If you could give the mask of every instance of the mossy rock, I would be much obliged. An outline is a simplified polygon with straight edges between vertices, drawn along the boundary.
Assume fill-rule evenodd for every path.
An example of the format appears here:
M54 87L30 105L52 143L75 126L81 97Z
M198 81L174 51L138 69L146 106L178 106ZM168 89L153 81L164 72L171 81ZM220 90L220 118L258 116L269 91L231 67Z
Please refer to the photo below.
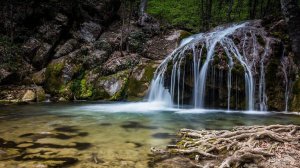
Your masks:
M127 41L129 48L129 50L133 52L142 53L143 51L144 45L146 41L145 40L145 34L141 31L136 31L131 33L130 33L127 40L128 42Z
M46 76L46 80L45 87L48 92L57 94L62 87L63 83L61 79L62 71L65 65L65 60L63 59L58 59L53 61L47 66L45 76Z
M113 48L109 42L103 39L101 39L99 40L94 43L94 47L97 49L106 51L107 52L109 53L107 54L111 54L113 50Z
M128 79L130 74L130 70L119 71L118 73L107 76L102 76L96 80L95 85L94 85L92 90L92 94L91 98L94 99L103 99L115 101L118 100L122 100L126 99L127 95Z
M61 97L62 97L67 100L69 100L73 99L73 97L74 93L73 93L71 88L72 84L70 81L69 83L65 85L61 85L60 88L58 95Z
M41 102L47 99L46 98L45 92L43 88L39 86L39 88L38 86L35 90L36 92L36 96L37 102Z
M91 98L93 94L93 86L87 82L87 75L85 75L81 78L80 76L79 79L74 80L71 85L71 89L77 99L91 99Z
M45 68L40 71L33 74L32 75L32 80L35 84L40 85L41 85L45 83L45 78L46 80L45 76L46 68Z
M127 98L127 92L126 92L128 85L128 77L127 77L123 79L124 81L123 85L120 90L113 95L110 99L110 100L114 101L123 100Z
M128 100L132 101L136 101L141 100L145 97L149 87L151 83L151 81L154 75L154 73L157 67L157 64L153 63L148 63L146 64L142 64L136 67L133 72L131 76L128 81L128 86L127 90Z
M179 41L180 41L192 35L193 34L189 32L184 30L180 30L180 32Z
M107 93L103 87L96 87L98 88L94 88L92 92L92 96L91 99L94 100L108 100L110 99L110 95Z
M300 111L300 78L298 78L295 83L293 87L293 95L291 103L291 111Z
M45 76L46 76L45 87L46 91L51 94L58 97L63 97L68 100L72 100L74 95L73 91L77 89L72 89L73 82L76 81L82 72L82 64L73 62L67 58L62 57L58 59L54 60L47 66ZM81 80L82 78L81 76L79 79Z

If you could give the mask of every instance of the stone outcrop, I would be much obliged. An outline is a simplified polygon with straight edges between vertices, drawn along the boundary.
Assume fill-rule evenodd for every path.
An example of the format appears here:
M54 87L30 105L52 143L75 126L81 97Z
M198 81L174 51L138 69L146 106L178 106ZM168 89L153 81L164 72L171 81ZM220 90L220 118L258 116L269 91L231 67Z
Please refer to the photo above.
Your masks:
M117 0L93 1L85 1L77 0L73 2L65 0L58 2L51 0L41 2L31 3L31 1L25 2L5 2L1 11L4 15L0 18L0 23L4 25L0 30L0 35L7 38L2 40L5 45L1 45L0 50L1 58L7 56L7 53L13 53L10 59L6 59L0 68L0 85L8 86L12 84L21 85L37 85L45 89L46 93L51 95L51 100L97 99L118 100L130 97L133 99L141 99L146 93L151 81L157 63L148 63L153 59L158 62L177 46L180 39L180 32L175 30L160 31L159 22L150 16L145 21L143 25L138 24L138 18L133 18L130 24L126 23L122 26L122 15L118 16L118 10L121 2ZM29 90L23 100L35 101L38 97ZM13 10L19 10L12 18L7 15L9 10L9 5L14 6ZM9 33L7 30L11 21L16 25ZM6 90L10 89L15 90L15 88L8 87ZM134 86L142 87L135 90ZM15 65L14 69L9 65ZM12 32L14 36L10 38ZM10 47L13 43L14 48ZM18 61L13 60L15 57Z

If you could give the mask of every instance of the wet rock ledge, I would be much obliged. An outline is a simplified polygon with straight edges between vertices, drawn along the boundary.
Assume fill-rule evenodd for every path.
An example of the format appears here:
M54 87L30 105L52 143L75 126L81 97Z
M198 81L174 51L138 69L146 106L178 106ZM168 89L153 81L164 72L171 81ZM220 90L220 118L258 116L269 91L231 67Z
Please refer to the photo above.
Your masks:
M300 160L300 126L294 125L272 125L268 126L244 126L236 127L231 130L200 130L182 129L178 132L179 140L176 145L168 145L166 149L152 148L152 160L149 165L152 167L173 167L171 168L188 167L223 168L249 167L253 168L260 167L285 168L300 167L299 158Z

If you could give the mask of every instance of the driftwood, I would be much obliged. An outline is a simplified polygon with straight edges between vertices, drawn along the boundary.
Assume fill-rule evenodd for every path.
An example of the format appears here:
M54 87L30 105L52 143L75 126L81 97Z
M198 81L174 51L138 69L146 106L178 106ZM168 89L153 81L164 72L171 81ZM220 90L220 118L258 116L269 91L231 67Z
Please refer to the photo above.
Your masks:
M194 167L230 168L233 167L270 167L287 168L300 167L300 126L292 125L272 125L268 126L245 126L233 128L232 130L201 130L181 129L178 134L180 139L176 145L169 145L167 149L162 149L152 148L151 150L155 157L153 157L153 163L154 167L157 167L167 159L180 156L181 157L188 158L193 161Z

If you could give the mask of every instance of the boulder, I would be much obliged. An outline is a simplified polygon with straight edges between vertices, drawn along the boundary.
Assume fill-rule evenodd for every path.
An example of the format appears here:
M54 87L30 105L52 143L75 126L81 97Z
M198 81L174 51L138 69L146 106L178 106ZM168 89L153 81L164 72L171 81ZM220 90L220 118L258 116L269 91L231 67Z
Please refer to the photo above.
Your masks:
M119 21L111 24L105 32L103 32L98 40L99 41L106 43L105 45L109 44L111 46L112 50L118 50L118 52L121 48L122 50L126 49L124 48L129 49L127 43L128 45L128 38L130 34L131 36L131 40L135 39L139 40L139 35L142 34L144 35L142 31L137 27L132 24L129 26L126 22L124 26L121 21ZM146 39L141 39L142 41ZM134 42L133 40L132 43ZM122 47L121 45L122 43Z
M51 45L47 43L43 43L39 48L36 53L34 57L33 58L32 63L34 67L39 68L43 68L46 64L48 60L50 50L52 47Z
M22 46L22 50L24 51L24 55L25 53L27 58L28 57L31 60L35 55L37 51L40 47L41 46L41 42L37 39L35 38L31 38L25 42Z
M72 98L72 94L70 90L70 83L73 78L74 74L77 73L80 67L74 64L70 63L67 57L62 57L62 58L54 60L49 64L46 70L46 78L45 87L47 91L48 92L54 95L65 95L67 99Z
M59 41L61 34L65 27L60 23L56 23L56 21L45 22L42 26L40 26L38 30L39 36L41 36L43 41L52 45L53 45L58 41Z
M105 39L101 39L97 40L94 44L94 48L97 50L100 50L105 51L110 55L113 51L112 45Z
M41 85L45 83L46 78L45 74L46 70L46 68L43 69L33 74L32 75L32 81L37 85Z
M2 81L6 81L4 80L13 74L13 73L6 70L7 69L1 68L0 69L0 84Z
M59 58L68 54L72 52L72 50L73 52L76 47L77 49L78 43L75 39L71 39L67 41L62 45L63 46L58 47L56 52L53 57L54 58Z
M64 26L67 26L69 20L67 16L61 13L58 13L55 17L55 21L59 23Z
M142 53L143 51L144 45L146 41L146 35L141 31L133 31L135 32L131 32L127 38L128 48L130 52L137 53Z
M36 100L37 102L41 102L46 100L46 95L44 90L41 86L37 86L36 88L35 86Z
M136 101L137 100L141 100L145 97L148 92L150 85L156 69L159 64L158 62L150 61L149 60L146 62L141 63L134 68L128 81L128 86L126 92L127 92L128 100Z
M95 99L100 98L104 99L117 100L125 99L126 97L126 91L128 82L128 78L130 73L128 70L125 70L112 75L107 76L103 76L97 79L97 80L94 87L94 97Z
M102 32L102 27L98 24L94 22L93 22L89 21L91 22L86 22L81 25L81 28L79 32L78 31L78 35L74 35L77 36L82 40L88 43L91 42L95 42L97 38L98 39Z
M27 90L21 100L25 102L31 102L35 100L36 99L36 95L34 91L30 90Z
M121 71L127 69L132 68L136 65L138 64L139 60L139 56L136 54L129 53L125 52L115 51L109 59L109 60L105 62L103 68L104 74L113 74L119 71Z
M60 102L66 102L67 100L63 97L61 97L57 100Z
M169 54L177 47L179 43L186 35L185 34L187 33L183 33L184 31L177 30L173 30L163 35L159 35L154 37L147 41L146 45L145 43L144 53L143 55L148 58L155 60L159 59L163 59Z
M95 49L97 50L90 50L88 54L85 59L84 64L84 65L86 68L87 69L91 69L104 63L109 57L109 55L107 51L101 50Z
M51 93L55 93L54 94L58 92L63 84L61 77L62 75L62 71L65 65L65 62L66 60L63 56L62 58L56 59L52 61L51 62L47 67L46 69L45 76L46 76L45 87L47 91L47 92Z
M142 27L142 30L148 34L153 35L158 34L160 31L160 25L159 21L155 19L155 18L151 16L146 13L143 13L139 18L138 23L137 21L138 26Z
M289 110L294 111L298 111L299 113L300 109L300 80L298 76L298 81L297 79L295 83L294 83L292 92L293 94L291 101L291 109Z

